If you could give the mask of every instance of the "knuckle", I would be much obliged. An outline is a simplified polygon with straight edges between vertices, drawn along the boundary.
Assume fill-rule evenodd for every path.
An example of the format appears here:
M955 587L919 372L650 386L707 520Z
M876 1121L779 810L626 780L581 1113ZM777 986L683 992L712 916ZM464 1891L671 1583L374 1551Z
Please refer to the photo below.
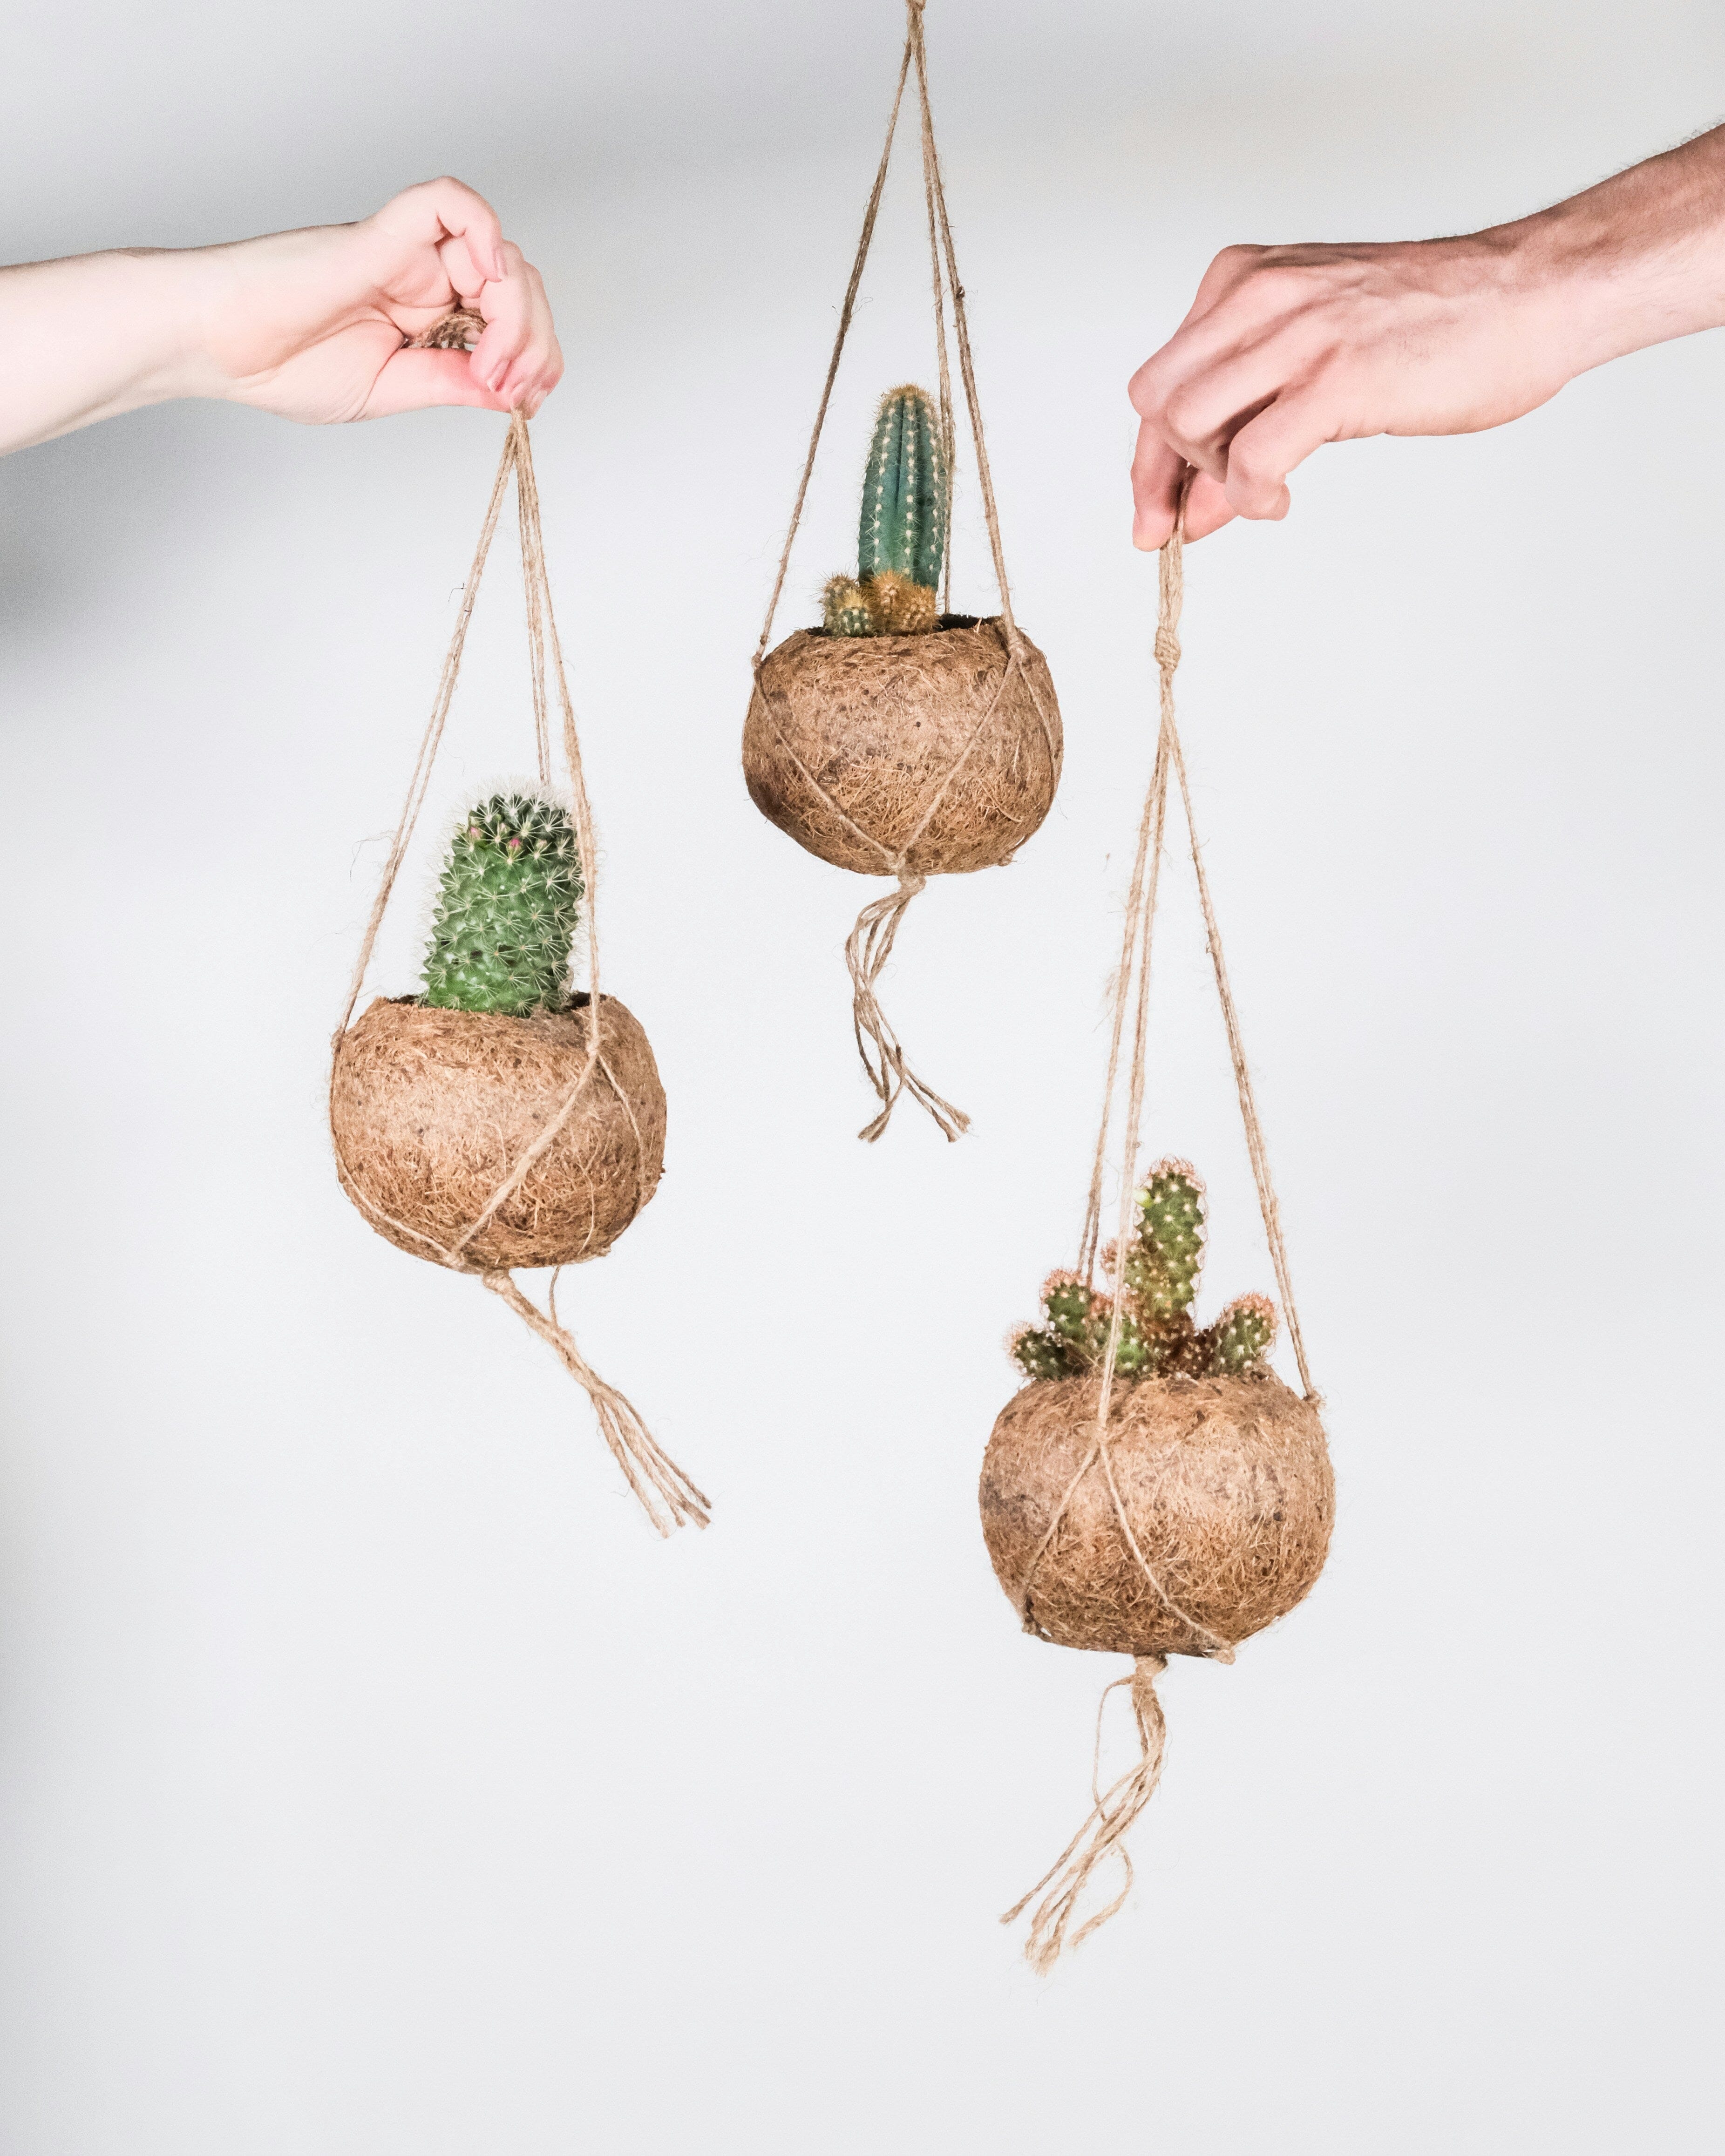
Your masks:
M1128 399L1133 409L1143 418L1153 418L1160 408L1162 372L1155 357L1142 364L1132 375L1127 385Z
M1189 443L1199 440L1205 431L1205 418L1200 397L1191 388L1182 388L1173 392L1166 401L1162 414L1167 432L1178 441Z

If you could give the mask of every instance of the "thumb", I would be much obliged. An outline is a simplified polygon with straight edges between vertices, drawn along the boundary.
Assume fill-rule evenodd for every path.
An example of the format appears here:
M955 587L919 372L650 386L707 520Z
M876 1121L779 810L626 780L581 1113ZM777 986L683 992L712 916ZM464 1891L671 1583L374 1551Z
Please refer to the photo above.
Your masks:
M485 388L471 367L471 355L465 352L403 347L389 357L377 377L366 403L364 417L377 418L439 406L463 405L501 412L510 410L510 404Z

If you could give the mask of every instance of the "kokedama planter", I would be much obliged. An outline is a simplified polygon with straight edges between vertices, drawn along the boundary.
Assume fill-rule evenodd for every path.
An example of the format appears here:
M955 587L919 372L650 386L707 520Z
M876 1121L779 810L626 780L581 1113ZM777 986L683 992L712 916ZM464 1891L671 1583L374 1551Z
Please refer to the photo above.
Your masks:
M760 667L745 726L742 762L750 796L765 816L813 854L834 865L864 873L916 875L969 871L1005 863L1045 819L1059 782L1064 743L1059 709L1045 658L1019 630L1015 665L1003 622L947 615L937 630L916 635L836 636L822 630L798 630L767 655Z
M998 1417L983 1460L979 1495L985 1539L998 1579L1030 1630L1059 1645L1143 1656L1216 1652L1189 1620L1231 1648L1287 1613L1309 1592L1325 1562L1334 1517L1334 1480L1317 1409L1262 1368L1242 1376L1116 1380L1108 1413L1109 1466L1142 1565L1124 1533L1096 1444L1101 1376L1032 1383L1019 1391Z
M377 999L340 1042L331 1091L331 1123L344 1185L372 1227L402 1250L441 1263L547 1128L588 1062L593 1019L588 998L579 995L567 1010L521 1017L427 1007L414 1000ZM640 1024L617 998L601 996L599 1057L574 1106L518 1187L459 1255L481 1270L562 1265L602 1255L653 1195L662 1170L667 1108L653 1054Z

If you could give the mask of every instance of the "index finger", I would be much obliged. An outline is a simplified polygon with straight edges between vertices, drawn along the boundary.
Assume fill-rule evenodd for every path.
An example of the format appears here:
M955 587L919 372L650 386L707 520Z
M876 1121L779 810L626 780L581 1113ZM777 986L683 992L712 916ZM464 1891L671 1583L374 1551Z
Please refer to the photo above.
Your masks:
M445 176L408 187L375 213L372 222L393 237L433 247L450 239L462 243L475 275L468 285L454 277L458 290L477 290L480 284L501 280L506 273L501 223L495 212L485 199L459 180Z

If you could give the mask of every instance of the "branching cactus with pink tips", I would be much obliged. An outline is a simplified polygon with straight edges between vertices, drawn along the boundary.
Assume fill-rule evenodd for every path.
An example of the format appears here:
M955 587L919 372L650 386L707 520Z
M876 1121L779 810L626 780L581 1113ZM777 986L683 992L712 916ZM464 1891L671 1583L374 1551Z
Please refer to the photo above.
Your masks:
M1115 1368L1120 1378L1243 1376L1261 1367L1275 1337L1277 1320L1274 1305L1261 1294L1246 1294L1230 1301L1211 1324L1199 1328L1193 1316L1203 1261L1206 1233L1204 1184L1189 1162L1165 1158L1154 1167L1137 1197L1137 1227L1123 1255L1111 1244L1101 1255L1112 1292L1092 1289L1076 1274L1056 1270L1043 1285L1043 1323L1018 1327L1009 1340L1009 1353L1029 1378L1045 1381L1084 1375L1102 1366L1117 1306L1119 1330Z

